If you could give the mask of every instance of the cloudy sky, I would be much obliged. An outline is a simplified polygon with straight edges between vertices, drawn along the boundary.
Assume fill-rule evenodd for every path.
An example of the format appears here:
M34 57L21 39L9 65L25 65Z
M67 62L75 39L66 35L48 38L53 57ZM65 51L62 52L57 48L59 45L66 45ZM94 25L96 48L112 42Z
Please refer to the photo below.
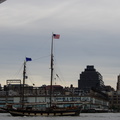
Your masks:
M27 71L29 78L26 83L30 84L35 83L36 86L40 86L44 84L50 84L50 49L52 33L60 34L60 39L54 39L54 61L55 73L59 75L59 80L57 77L54 81L54 83L63 85L64 86L70 86L71 83L75 86L79 86L78 85L79 74L85 69L87 65L94 65L95 69L100 72L103 78L105 85L110 85L115 88L116 88L117 77L120 72L120 57L119 53L120 49L120 6L119 8L120 2L119 0L54 0L8 0L0 5L0 82L2 85L6 84L6 80L11 79L22 79L22 72L23 62L26 56L31 57L33 61L27 63Z

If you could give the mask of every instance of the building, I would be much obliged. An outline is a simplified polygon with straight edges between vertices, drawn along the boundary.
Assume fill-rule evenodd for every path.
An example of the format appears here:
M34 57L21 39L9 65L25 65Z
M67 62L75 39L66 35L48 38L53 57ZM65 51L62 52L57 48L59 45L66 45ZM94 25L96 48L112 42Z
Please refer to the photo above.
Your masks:
M73 105L71 104L72 103L73 103L77 106L82 106L84 111L91 109L95 109L95 110L99 108L99 109L104 110L108 109L109 107L109 102L106 98L102 97L101 98L101 94L100 96L99 93L92 91L89 95L83 96L85 95L80 96L82 95L77 96L79 95L53 95L52 97L52 101L59 102L68 102L68 103L69 106ZM50 101L50 96L48 95L40 95L34 96L36 95L30 96L31 95L26 95L24 99L26 103L37 103L39 104L35 104L38 106L34 106L39 109L39 108L44 107L42 108L47 107L49 106L47 105L42 103L49 103ZM0 96L0 107L5 107L6 105L6 103L11 104L13 104L14 102L14 107L19 107L19 103L21 102L21 97L19 96ZM70 104L69 102L71 102Z
M110 108L114 110L115 111L116 111L120 112L120 73L117 77L117 81L116 92L115 90L110 92L112 93L110 94L109 94Z
M120 73L117 78L117 91L120 91Z
M1 83L0 85L0 92L2 90Z
M60 85L53 85L53 90L52 101L59 102L68 102L69 107L70 106L73 105L69 103L69 102L73 103L78 106L80 106L82 105L84 111L91 109L98 110L98 109L103 111L109 108L109 102L105 95L98 91L92 90L91 90L89 94L86 94L82 93L82 91L77 88L74 88L72 84L70 87L65 87L65 88ZM50 85L44 85L40 87L33 87L26 84L25 87L24 96L24 100L26 103L40 103L38 105L34 107L38 107L39 110L39 107L49 107L45 105L47 104L42 105L44 104L42 103L49 103L50 101ZM12 104L16 105L13 107L19 107L19 103L20 103L22 99L21 99L20 88L19 90L20 85L18 84L9 84L9 85L5 87L7 88L0 91L0 107L5 107L7 102L8 104Z
M95 66L90 65L92 66L86 66L88 67L84 70L85 71L80 74L80 79L78 81L78 87L81 91L82 90L86 92L89 92L92 87L98 88L102 88L104 85L104 83L102 79L102 75L98 72L96 70L94 67Z
M116 91L113 91L109 96L109 101L110 105L109 106L112 110L117 111L119 111L120 113L120 93Z

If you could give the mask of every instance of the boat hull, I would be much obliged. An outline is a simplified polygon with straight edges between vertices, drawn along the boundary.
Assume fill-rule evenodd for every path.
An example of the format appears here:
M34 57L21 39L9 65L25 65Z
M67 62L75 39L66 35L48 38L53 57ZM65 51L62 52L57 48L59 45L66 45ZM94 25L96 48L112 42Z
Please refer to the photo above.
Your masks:
M12 109L7 111L13 116L79 116L81 109L71 109L67 110L69 109L61 110L57 110L59 109L53 110L48 110L44 111L40 110L41 111L37 110L20 110Z

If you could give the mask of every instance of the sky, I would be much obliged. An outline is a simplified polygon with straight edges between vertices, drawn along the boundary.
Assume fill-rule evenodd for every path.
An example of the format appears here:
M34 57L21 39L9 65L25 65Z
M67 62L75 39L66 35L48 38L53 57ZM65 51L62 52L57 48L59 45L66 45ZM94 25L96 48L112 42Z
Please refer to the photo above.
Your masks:
M105 85L110 85L116 89L117 77L120 73L120 57L119 53L120 49L120 6L119 8L120 2L119 0L55 0L8 0L0 4L0 82L2 86L6 84L6 80L13 79L22 79L22 75L23 63L26 57L31 57L33 61L27 62L27 72L28 78L25 82L30 85L35 84L35 86L40 86L44 84L49 85L50 83L50 57L51 43L52 33L60 34L60 39L54 39L54 66L55 74L59 74L59 77L54 77L54 84L59 84L63 86L70 86L72 83L74 87L78 87L78 81L80 73L85 69L87 65L94 65L95 69L103 76L103 80Z

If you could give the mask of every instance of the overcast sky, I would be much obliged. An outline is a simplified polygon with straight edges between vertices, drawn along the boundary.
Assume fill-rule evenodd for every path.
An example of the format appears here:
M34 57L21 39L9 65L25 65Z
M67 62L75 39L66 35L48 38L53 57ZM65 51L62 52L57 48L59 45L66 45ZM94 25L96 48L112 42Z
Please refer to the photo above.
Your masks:
M0 5L0 82L2 85L6 84L6 80L11 79L22 79L22 67L25 57L25 56L30 57L34 60L27 63L27 71L29 78L26 83L30 84L35 83L36 86L40 86L44 84L48 85L50 82L50 49L52 33L60 34L60 39L54 39L54 59L55 73L59 75L59 79L54 80L56 84L60 84L64 86L69 86L72 84L77 87L78 85L79 74L85 69L87 65L94 65L95 69L103 75L103 80L106 85L110 85L116 89L117 77L120 72L120 54L119 56L120 48L120 0L8 0Z

